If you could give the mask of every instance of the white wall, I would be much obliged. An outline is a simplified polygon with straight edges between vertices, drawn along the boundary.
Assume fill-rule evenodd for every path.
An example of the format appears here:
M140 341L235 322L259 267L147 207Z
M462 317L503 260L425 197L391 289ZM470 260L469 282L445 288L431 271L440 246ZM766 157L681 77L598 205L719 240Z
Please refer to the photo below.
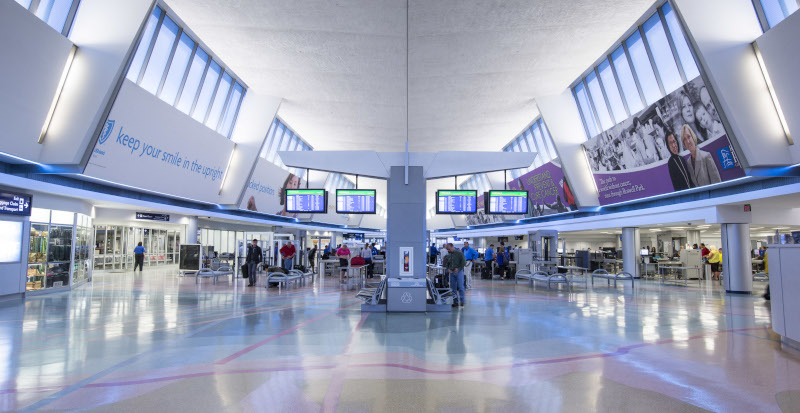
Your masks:
M0 67L0 120L0 151L27 159L37 160L43 146L37 143L48 112L55 96L58 84L72 46L71 42L14 1L1 1L0 6L0 39L5 39L0 44L0 53L2 60Z
M44 163L78 165L86 153L105 119L103 115L112 97L119 78L123 77L129 54L134 48L134 40L154 0L81 0L70 34L70 39L79 47L47 134L40 161Z
M263 145L266 139L266 135L279 107L281 99L276 97L261 95L252 91L248 91L240 107L235 126L230 139L236 144L227 173L224 186L222 190L220 203L230 205L238 205L248 183Z
M797 45L800 38L800 13L794 13L777 25L758 38L757 43L776 95L790 131L793 135L795 143L789 147L792 157L791 164L800 163L800 80L797 75L800 71L800 50Z
M30 191L33 195L32 204L34 208L40 208L73 212L91 216L93 209L92 204L80 198L61 196L53 194L36 191Z
M599 197L590 168L585 156L582 144L586 142L586 137L575 101L570 90L568 89L559 95L540 97L536 98L543 119L549 131L566 177L571 186L579 206L585 208L599 205Z
M719 101L721 110L728 122L734 138L741 150L737 151L752 166L786 165L791 161L788 145L751 44L762 34L751 0L674 0L675 9L682 17L697 51L700 61L708 76L708 80Z

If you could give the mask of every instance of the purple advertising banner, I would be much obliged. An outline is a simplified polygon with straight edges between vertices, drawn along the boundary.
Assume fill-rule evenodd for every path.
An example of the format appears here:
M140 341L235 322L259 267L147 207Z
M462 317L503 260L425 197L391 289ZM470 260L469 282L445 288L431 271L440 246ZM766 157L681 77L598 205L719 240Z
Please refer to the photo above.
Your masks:
M558 158L531 171L508 183L508 189L513 190L525 190L529 192L529 215L534 217L567 212L577 210L577 204L558 160Z
M726 132L720 121L718 113L702 80L698 77L628 119L587 141L584 146L597 186L600 204L605 205L665 194L731 180L745 176L727 137Z

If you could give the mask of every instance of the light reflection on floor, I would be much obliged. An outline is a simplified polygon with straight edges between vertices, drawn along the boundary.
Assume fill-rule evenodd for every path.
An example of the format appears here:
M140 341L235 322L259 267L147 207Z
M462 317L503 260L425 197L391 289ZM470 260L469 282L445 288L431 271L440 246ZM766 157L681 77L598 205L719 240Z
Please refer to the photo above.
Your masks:
M93 283L67 293L0 301L0 409L5 410L214 411L229 410L310 412L325 411L547 411L767 411L800 411L800 352L781 346L771 329L769 307L760 296L723 296L716 285L681 287L642 282L633 291L628 287L549 291L507 281L476 281L465 309L443 314L362 314L353 291L343 291L336 280L288 290L243 287L243 280L211 282L176 277L174 268L148 269L144 274L120 273L97 274Z

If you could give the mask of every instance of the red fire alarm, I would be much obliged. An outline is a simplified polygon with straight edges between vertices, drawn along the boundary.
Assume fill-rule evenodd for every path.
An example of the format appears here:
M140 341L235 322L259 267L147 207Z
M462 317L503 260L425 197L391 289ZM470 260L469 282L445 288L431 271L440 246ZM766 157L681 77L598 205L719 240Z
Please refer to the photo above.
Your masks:
M751 205L749 204L744 204L744 212L751 212Z

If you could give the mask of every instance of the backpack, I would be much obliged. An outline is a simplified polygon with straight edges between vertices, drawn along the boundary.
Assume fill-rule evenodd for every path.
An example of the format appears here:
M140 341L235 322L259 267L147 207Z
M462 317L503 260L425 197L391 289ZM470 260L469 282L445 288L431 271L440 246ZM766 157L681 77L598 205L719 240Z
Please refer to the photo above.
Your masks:
M360 257L355 257L351 259L350 263L352 266L356 266L365 265L366 263L364 258Z

